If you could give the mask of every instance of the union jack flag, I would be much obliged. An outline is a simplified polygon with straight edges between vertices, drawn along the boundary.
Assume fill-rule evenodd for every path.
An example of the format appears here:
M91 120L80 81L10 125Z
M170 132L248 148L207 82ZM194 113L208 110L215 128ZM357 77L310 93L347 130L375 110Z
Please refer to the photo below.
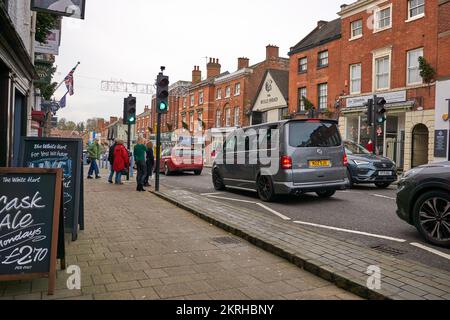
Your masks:
M74 93L74 73L77 67L78 67L78 63L77 66L74 67L65 78L64 81L68 91L68 92L71 97Z

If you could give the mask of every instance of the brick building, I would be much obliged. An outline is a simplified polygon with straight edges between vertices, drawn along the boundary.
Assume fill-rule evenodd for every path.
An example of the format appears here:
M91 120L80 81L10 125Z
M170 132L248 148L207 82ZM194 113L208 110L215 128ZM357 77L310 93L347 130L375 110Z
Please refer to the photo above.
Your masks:
M387 120L383 123L376 123L377 137L377 152L396 161L400 168L406 169L434 161L434 146L436 114L435 110L437 103L443 104L445 99L436 100L436 83L442 86L442 96L450 84L445 81L449 76L448 63L442 62L449 44L447 15L449 11L448 1L430 0L390 0L386 1L360 0L348 5L343 5L339 13L340 19L329 22L319 22L317 28L290 51L290 110L302 113L304 108L299 98L304 94L315 105L332 112L339 106L341 132L344 138L356 141L364 145L371 139L371 131L365 122L366 118L364 103L375 95L384 97L387 102ZM424 57L429 65L435 69L437 73L429 82L425 82L420 75L419 57Z
M308 35L293 47L289 53L290 58L289 91L289 108L290 113L294 113L301 117L307 114L303 97L309 100L314 106L318 117L320 112L322 115L334 111L335 103L341 93L341 19L337 19L329 22L325 21L319 21L316 28Z
M136 118L136 134L138 137L142 137L146 139L149 138L150 134L150 129L152 129L151 112L149 106L145 106L144 111L143 113L139 114Z
M438 32L437 0L381 1L359 1L347 6L342 6L340 14L342 21L342 73L344 77L345 104L344 115L342 119L343 131L346 138L365 143L370 139L368 129L363 120L362 104L375 94L385 97L387 104L387 122L375 125L378 131L377 144L380 153L392 159L405 169L434 161L435 100L436 86L435 82L425 83L420 74L419 57L424 57L431 66L437 70L438 50L437 36Z
M450 99L450 44L450 0L438 0L438 63L436 81L436 111L435 116L436 136L435 147L436 145L435 160L440 161L450 160L450 121L448 120L450 111L449 103L448 99Z

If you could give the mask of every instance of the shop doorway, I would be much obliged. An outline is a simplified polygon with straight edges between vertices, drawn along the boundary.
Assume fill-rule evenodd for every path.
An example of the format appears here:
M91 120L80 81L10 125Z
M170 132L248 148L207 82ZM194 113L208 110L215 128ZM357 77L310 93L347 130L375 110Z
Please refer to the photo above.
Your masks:
M13 167L17 167L19 163L19 157L21 138L26 135L27 117L26 101L26 97L18 91L16 90L15 96L14 111L14 115L13 138L13 159L12 163Z
M418 124L413 128L412 137L412 168L417 167L426 164L428 164L429 132L428 128L423 124Z

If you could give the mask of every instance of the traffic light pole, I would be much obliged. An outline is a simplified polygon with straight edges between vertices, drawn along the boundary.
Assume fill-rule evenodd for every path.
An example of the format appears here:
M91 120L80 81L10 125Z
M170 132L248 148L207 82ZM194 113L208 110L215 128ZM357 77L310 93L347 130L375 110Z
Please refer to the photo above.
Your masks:
M376 117L377 113L377 97L378 96L374 95L373 100L373 104L372 113L373 111L372 118L373 123L372 128L372 132L373 150L373 154L376 155L377 151L377 130L376 125L377 127L377 121Z
M131 153L131 125L128 121L128 125L127 140L127 148ZM130 179L130 168L128 168L127 173L127 181L131 180ZM131 160L130 163L131 165Z
M155 183L155 191L159 192L160 186L160 171L161 141L161 113L157 113L157 125L156 146L156 162Z

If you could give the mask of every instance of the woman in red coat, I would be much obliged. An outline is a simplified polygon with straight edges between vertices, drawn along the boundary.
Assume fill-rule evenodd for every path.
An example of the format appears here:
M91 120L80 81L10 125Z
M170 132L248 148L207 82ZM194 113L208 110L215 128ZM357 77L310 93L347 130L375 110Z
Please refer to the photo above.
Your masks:
M115 184L122 184L121 179L122 171L130 169L129 168L130 163L128 151L127 150L124 146L124 142L121 140L116 140L116 146L114 149L114 161L113 168L116 173Z

